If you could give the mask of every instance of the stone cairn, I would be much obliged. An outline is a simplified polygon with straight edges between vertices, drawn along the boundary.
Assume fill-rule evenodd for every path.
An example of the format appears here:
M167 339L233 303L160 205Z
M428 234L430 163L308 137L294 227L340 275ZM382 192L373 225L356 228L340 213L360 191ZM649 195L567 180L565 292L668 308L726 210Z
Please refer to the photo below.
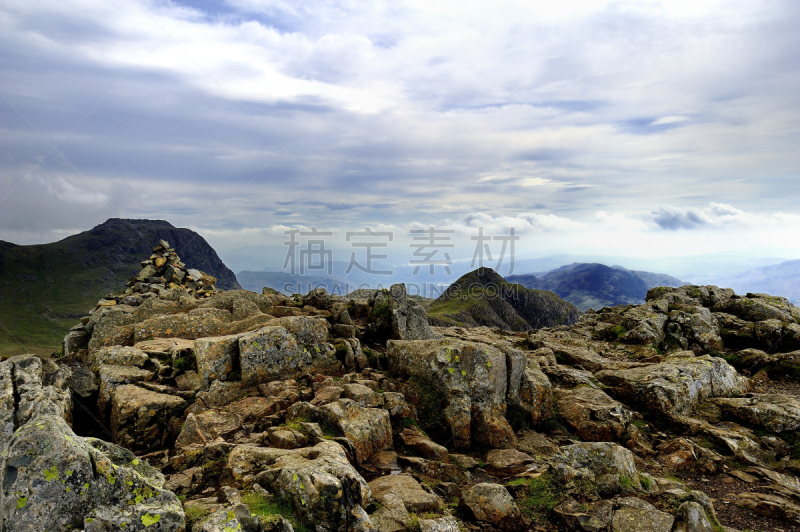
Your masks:
M173 290L180 294L193 296L197 298L208 298L216 292L216 278L197 269L187 268L175 251L166 240L160 240L159 245L154 248L149 258L141 262L142 270L128 281L125 290L112 293L98 302L98 306L112 306L118 304L126 304L136 307L145 298L159 295L166 290Z

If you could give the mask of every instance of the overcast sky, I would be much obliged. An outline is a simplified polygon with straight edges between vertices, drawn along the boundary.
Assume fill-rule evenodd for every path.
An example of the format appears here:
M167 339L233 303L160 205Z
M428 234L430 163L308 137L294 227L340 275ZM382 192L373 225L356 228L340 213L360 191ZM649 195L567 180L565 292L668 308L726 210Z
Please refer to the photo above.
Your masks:
M408 261L410 229L433 226L453 230L464 239L452 256L471 257L470 237L482 226L486 234L501 235L515 226L521 258L563 253L637 257L700 255L800 258L800 54L800 1L734 0L448 2L443 0L400 2L163 1L1 0L0 11L0 239L22 244L49 242L89 228L111 217L156 218L201 232L235 271L282 264L283 230L299 227L333 231L330 246L349 250L344 232L365 227L395 232L393 260Z

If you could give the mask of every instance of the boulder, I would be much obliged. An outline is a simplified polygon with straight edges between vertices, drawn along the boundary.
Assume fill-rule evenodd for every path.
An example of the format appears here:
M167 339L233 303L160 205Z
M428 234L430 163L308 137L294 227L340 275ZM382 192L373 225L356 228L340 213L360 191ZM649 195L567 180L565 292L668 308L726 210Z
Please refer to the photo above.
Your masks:
M576 434L586 441L614 441L621 438L632 418L632 413L623 405L610 397L600 389L584 386L580 386L569 390L558 390L556 394L556 400L559 415Z
M255 474L257 482L278 496L290 498L296 513L303 523L321 532L346 531L357 521L363 521L365 514L363 508L371 503L371 491L366 482L350 464L344 450L338 443L325 440L312 447L291 450L260 447L247 444L236 446L231 453L228 462L235 478L240 479L246 475Z
M610 388L609 393L627 403L638 405L654 413L667 414L690 414L699 401L711 397L724 397L744 394L750 387L749 380L738 375L735 369L723 359L709 356L695 357L680 357L672 356L666 358L662 363L621 370L606 370L596 373L596 377Z
M499 484L481 483L473 486L463 492L462 503L472 514L477 520L489 523L503 530L527 530L527 524L525 519L506 488Z
M408 297L405 284L396 284L391 286L388 292L390 308L392 339L399 340L423 340L437 338L430 327L425 310ZM375 304L378 305L380 291L376 291ZM375 312L375 305L372 310Z
M800 525L800 505L796 504L793 497L785 497L780 495L774 494L743 492L735 496L733 502L737 505L759 515L785 520L795 525Z
M201 380L203 390L208 388L212 381L218 380L223 381L239 379L239 339L240 335L228 335L226 336L213 336L201 338L194 340L194 353L198 374Z
M551 465L554 476L558 482L568 488L587 482L603 496L612 495L632 489L642 489L633 453L617 444L606 442L584 442L561 447L560 452L552 458Z
M389 413L383 409L361 407L351 399L341 399L325 405L319 408L320 415L324 421L341 432L354 446L358 463L364 463L375 453L392 448L392 434Z
M70 384L71 390L80 397L85 399L90 397L99 390L98 381L97 376L88 368L84 366L78 366L72 370L72 376Z
M133 385L122 385L115 390L112 401L111 412L111 428L115 442L130 449L141 450L151 450L159 447L162 443L168 421L174 417L182 417L183 411L187 405L186 401L179 397L155 392Z
M627 497L618 500L619 509L615 512L612 523L612 530L615 532L671 532L674 520L673 516L669 514L658 510L652 505L640 499L632 497Z
M213 409L209 409L197 414L189 413L184 422L175 444L175 448L179 450L194 444L206 445L222 435L234 431L240 427L242 421L242 417L238 415Z
M62 355L66 357L77 354L81 350L87 348L91 335L86 329L84 325L78 325L69 330L62 343Z
M430 459L444 462L448 461L448 452L446 448L434 442L415 427L404 428L400 436L405 446L415 451L424 457Z
M530 469L535 460L530 456L515 449L496 449L487 453L485 469L490 473L502 478L518 475Z
M407 511L418 514L433 513L441 513L444 509L444 505L441 499L436 495L424 490L420 484L412 477L408 475L388 475L374 480L369 483L373 498L377 502L383 504L388 494L393 494L399 497Z
M306 373L341 374L341 364L336 357L335 348L330 344L305 345L293 336L287 328L280 326L268 326L239 337L239 351L242 381L247 386L278 379L283 380L297 378ZM282 318L305 320L293 323L301 337L307 340L314 340L322 327L317 319L299 318Z
M117 345L111 346L103 347L89 354L86 360L89 367L94 371L98 371L101 365L112 365L127 366L144 367L149 360L149 356L142 350L131 346L122 346Z
M247 290L226 290L217 294L202 303L202 307L208 307L222 309L232 313L237 309L241 309L248 305L244 305L244 302L253 303L256 309L265 314L270 314L273 308L272 300L268 296Z
M430 394L432 390L425 390L429 386L443 399L443 404L434 405L435 411L421 412L421 416L441 417L451 433L456 448L468 448L473 441L494 447L511 447L515 441L514 431L506 420L506 399L509 383L505 353L489 345L449 339L437 339L418 341L392 340L387 343L387 356L389 360L389 370L393 375L417 378L421 393ZM511 373L521 379L522 372ZM514 386L519 389L520 383L516 382Z
M698 502L688 501L681 504L677 512L677 517L683 532L716 532L714 527L708 517L703 507Z
M133 366L107 365L101 365L98 371L99 379L99 389L97 405L97 409L103 419L107 418L109 414L109 408L116 390L119 386L136 382L150 381L154 377L155 372Z

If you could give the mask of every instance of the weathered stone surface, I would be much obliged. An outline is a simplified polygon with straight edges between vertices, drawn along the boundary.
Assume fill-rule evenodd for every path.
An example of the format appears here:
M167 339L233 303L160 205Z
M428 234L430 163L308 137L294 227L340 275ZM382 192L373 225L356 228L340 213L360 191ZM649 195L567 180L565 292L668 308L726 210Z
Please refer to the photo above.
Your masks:
M501 478L517 475L528 470L535 460L532 457L515 449L497 449L487 452L485 469L489 472Z
M422 433L415 427L405 428L401 433L401 438L405 446L415 451L424 457L432 460L443 461L448 461L448 452L445 447L435 443Z
M462 502L472 513L477 520L486 522L499 527L503 530L526 530L526 523L520 511L506 488L499 484L481 483L470 488L464 492Z
M245 290L226 290L226 291L218 293L206 301L202 303L202 306L223 309L229 312L233 313L237 307L241 306L243 302L249 302L254 303L259 311L265 314L270 314L273 308L272 300L268 296Z
M66 335L62 343L62 354L66 357L76 354L79 350L88 348L88 344L91 337L90 333L86 329L84 325L80 325L72 328Z
M115 442L128 448L139 450L148 450L156 448L161 444L167 422L172 417L181 417L183 411L187 406L186 401L179 397L153 392L134 385L121 385L115 390L112 401L111 414L111 427Z
M80 529L87 530L119 530L128 525L130 530L143 530L145 521L151 524L147 531L183 532L185 528L183 513L179 502L173 494L161 489L165 480L162 475L128 451L107 442L76 436L65 420L70 418L71 407L67 381L59 368L55 372L35 356L22 356L0 363L0 420L5 424L0 436L0 448L3 466L0 470L0 485L4 486L0 513L4 529L10 532Z
M134 342L134 334L133 325L135 321L134 308L127 305L119 305L112 307L102 307L94 311L86 327L92 336L88 345L90 353L104 346L123 345L132 346Z
M193 444L199 444L204 445L213 441L220 435L236 430L241 424L242 420L241 416L234 414L219 411L211 408L196 415L192 413L188 414L175 444L176 449L180 449Z
M99 390L98 380L96 375L88 368L84 366L80 366L73 369L70 387L76 394L83 398L89 398L96 392Z
M351 441L355 449L358 462L362 463L366 461L377 452L392 448L392 435L389 414L386 410L373 408L362 408L352 400L346 399L341 399L335 402L324 405L319 409L321 417L331 426L341 431L347 439Z
M623 405L611 398L602 390L585 386L580 386L569 390L558 390L556 394L558 412L570 428L584 440L589 441L611 441L618 440L625 432L626 428L632 417L632 413Z
M235 380L240 377L239 364L239 335L228 335L226 336L211 336L194 340L194 353L197 369L204 389L208 389L212 381L217 380L223 381L230 380Z
M297 316L295 317L286 317L276 320L276 324L283 327L288 330L300 345L307 346L313 346L327 342L329 325L326 319L306 316Z
M371 491L366 482L348 462L344 449L336 442L324 441L312 447L290 450L241 445L237 446L230 454L229 463L235 477L240 478L248 474L256 474L256 481L279 496L291 498L297 514L305 524L321 531L345 531L355 520L363 520L363 508L371 502Z
M633 454L628 450L614 443L603 442L595 443L588 442L569 445L561 448L559 453L552 458L552 469L555 476L560 482L568 487L576 482L587 481L596 488L601 495L611 495L625 491L627 487L640 489L641 486Z
M143 381L150 381L154 376L155 372L132 366L108 365L101 365L98 371L99 381L100 380L97 407L98 411L103 419L109 415L109 408L115 391L120 385Z
M798 430L800 426L800 404L794 396L778 394L748 394L748 397L736 398L719 398L711 400L726 414L754 426L761 427L769 431L778 433Z
M782 519L796 525L800 525L800 506L793 502L793 499L773 494L746 492L741 492L734 499L735 504L751 511L756 514L774 518Z
M554 508L554 515L570 530L593 532L598 532L607 530L611 525L614 514L614 506L612 502L608 500L595 501L588 504L581 504L573 498L569 498Z
M377 394L369 387L356 383L344 384L344 391L343 396L356 402L359 406L371 408L379 407L383 407L382 395Z
M227 323L209 315L188 313L184 314L164 315L151 318L135 324L133 332L133 338L136 343L146 340L157 338L180 338L192 340L205 337L223 335L228 333L230 328Z
M242 504L235 505L221 508L191 527L193 531L206 532L261 531L261 526L256 517L251 516L248 507Z
M673 516L667 513L659 511L652 505L640 499L631 497L623 498L618 501L620 508L615 512L612 524L612 530L615 532L671 532L674 520Z
M148 355L144 352L136 347L115 345L101 348L89 354L87 358L87 365L94 371L98 371L99 367L104 364L111 365L130 366L143 367L149 360Z
M400 497L407 511L418 514L432 513L441 513L444 509L444 504L439 497L424 490L414 478L408 475L389 475L373 480L369 485L374 500L382 504L386 499L387 494L392 493Z
M335 349L331 344L303 345L285 328L280 326L268 326L248 334L242 335L239 339L239 349L242 378L242 382L248 386L277 379L285 379L296 378L306 373L341 374L341 364L335 356ZM296 327L306 326L308 330L300 331L301 337L313 340L320 327L315 319L296 322Z
M681 504L676 515L680 524L685 532L715 532L715 529L705 512L704 508L699 503L692 501L688 501Z
M443 416L452 433L454 445L461 448L469 447L473 441L497 447L511 447L515 441L514 432L505 418L508 377L505 353L488 345L447 339L418 341L388 341L387 346L390 372L395 375L416 377L423 381L422 386L433 386L444 395L445 403L440 412L424 412L419 415Z
M529 359L522 352L509 348L504 348L508 378L508 387L506 395L507 407L524 412L533 426L552 417L553 395L553 390L549 379L541 370L537 362Z
M418 521L420 532L457 532L460 530L458 522L453 516L446 516L434 519L420 519Z
M608 392L619 399L632 404L641 405L652 412L667 414L690 414L698 402L709 397L723 397L743 394L749 389L749 381L737 374L736 370L723 359L709 356L688 358L684 357L667 357L663 363L622 370L608 370L597 372L596 377L611 388Z

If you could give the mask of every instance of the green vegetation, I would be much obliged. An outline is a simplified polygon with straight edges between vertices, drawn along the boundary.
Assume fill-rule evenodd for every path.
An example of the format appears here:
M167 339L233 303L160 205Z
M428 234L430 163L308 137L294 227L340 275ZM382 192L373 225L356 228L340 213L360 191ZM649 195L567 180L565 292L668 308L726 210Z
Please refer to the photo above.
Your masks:
M209 509L191 506L184 509L188 525L190 526L200 521L206 517L211 513Z
M610 332L617 341L621 341L624 336L628 331L623 325L619 324L614 326L610 329Z
M564 490L555 485L549 477L545 475L536 478L521 480L518 484L528 483L528 493L518 504L522 512L538 524L545 524L549 515L556 506L566 498Z
M280 515L289 521L296 532L307 532L310 530L299 521L295 515L291 500L287 498L273 497L267 498L255 492L249 492L242 495L242 501L249 507L251 514L259 516L266 519L275 518Z

